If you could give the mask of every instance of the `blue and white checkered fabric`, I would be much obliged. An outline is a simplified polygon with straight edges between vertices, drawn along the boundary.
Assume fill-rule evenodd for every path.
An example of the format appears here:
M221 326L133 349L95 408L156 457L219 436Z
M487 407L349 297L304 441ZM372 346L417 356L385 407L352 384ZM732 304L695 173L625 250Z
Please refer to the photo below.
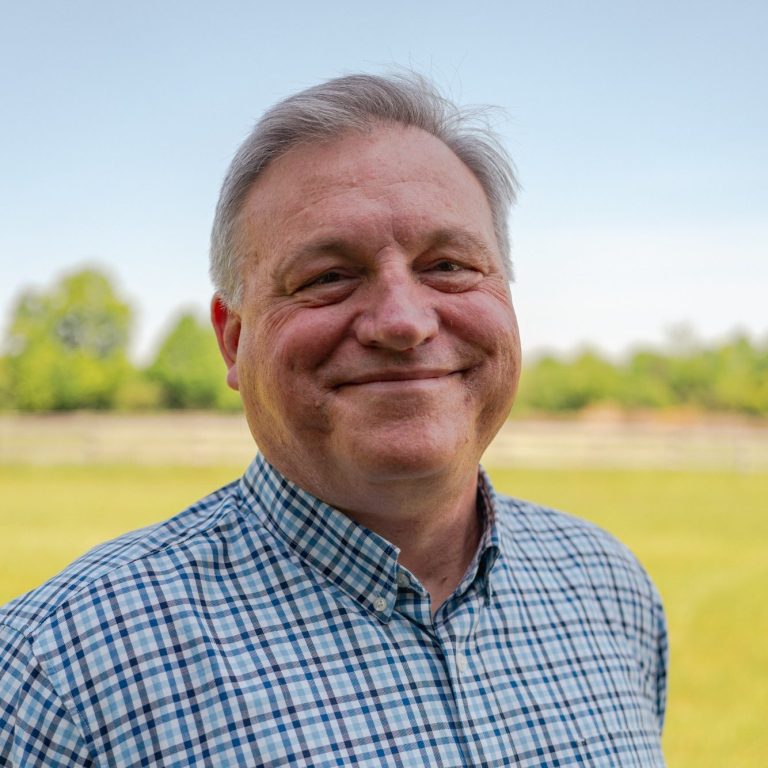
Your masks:
M476 558L456 592L432 618L428 593L397 561L397 548L283 479L259 457L242 478L161 525L133 533L95 549L48 583L0 610L0 765L25 766L528 766L661 766L660 734L665 698L666 640L663 612L652 584L627 550L598 528L550 510L495 495L481 473L479 498L485 507L486 529Z

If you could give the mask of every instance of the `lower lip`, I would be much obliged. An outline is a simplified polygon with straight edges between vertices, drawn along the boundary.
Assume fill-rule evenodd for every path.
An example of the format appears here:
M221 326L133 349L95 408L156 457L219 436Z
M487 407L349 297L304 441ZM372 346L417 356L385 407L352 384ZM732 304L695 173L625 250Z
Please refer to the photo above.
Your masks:
M369 390L378 390L385 392L399 390L429 390L453 381L461 374L457 372L437 377L414 379L388 380L379 380L357 384L344 385L342 389L354 391Z

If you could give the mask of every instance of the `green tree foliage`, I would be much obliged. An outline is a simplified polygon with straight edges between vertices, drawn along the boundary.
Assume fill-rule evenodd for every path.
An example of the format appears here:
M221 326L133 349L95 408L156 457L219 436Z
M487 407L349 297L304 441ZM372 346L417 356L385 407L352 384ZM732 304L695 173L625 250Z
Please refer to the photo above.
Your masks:
M675 331L666 350L638 349L621 362L612 363L589 349L574 357L561 359L548 355L526 364L523 369L518 400L520 409L555 412L575 411L590 406L607 403L626 408L653 409L686 406L704 410L768 415L768 338L761 344L753 343L747 336L739 335L719 345L704 345L696 341L690 332L683 330Z
M740 335L714 351L716 374L713 383L713 399L717 407L727 410L740 411L753 414L768 414L768 343L761 348L753 346L746 336Z
M584 350L571 361L564 361L551 356L544 357L524 370L520 388L520 401L532 409L546 411L557 412L578 410L590 404L615 400L619 387L619 375L616 369L592 350Z
M10 378L10 367L7 357L0 356L0 411L13 407L13 396Z
M633 353L620 371L620 382L616 399L617 403L626 408L663 408L677 403L669 382L669 358L662 353L651 350L642 349Z
M14 407L31 411L66 410L78 408L111 408L122 381L131 368L126 355L132 316L130 306L118 297L107 277L96 269L84 269L64 276L48 291L27 290L21 294L13 311L7 343L7 377Z
M160 386L162 404L168 408L213 409L236 410L241 406L239 396L227 387L225 380L225 369L219 353L215 337L209 323L201 321L194 312L186 312L180 315L161 344L153 362L147 370L148 377Z

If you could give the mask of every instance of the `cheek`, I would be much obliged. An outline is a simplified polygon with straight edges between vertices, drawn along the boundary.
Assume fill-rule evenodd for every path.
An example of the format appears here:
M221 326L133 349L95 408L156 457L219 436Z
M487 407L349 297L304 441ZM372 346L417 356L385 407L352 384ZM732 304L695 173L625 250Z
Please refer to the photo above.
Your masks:
M519 335L515 313L511 303L503 301L491 294L482 294L472 296L468 295L452 305L449 312L443 316L447 328L463 341L468 343L489 358L498 358L501 364L505 359L509 364L519 367L520 349Z
M471 382L471 399L480 404L483 418L494 421L506 416L516 393L520 373L521 353L518 328L512 304L491 295L474 296L451 319L453 333L472 350L473 355L483 360L478 378Z
M518 327L516 321L514 311L510 309L506 318L506 322L500 325L497 340L497 350L498 380L501 397L507 401L506 408L510 407L516 394L521 370L521 350Z
M332 356L343 340L344 324L331 307L304 309L267 318L260 326L258 335L250 345L249 358L255 382L265 396L270 395L262 389L269 387L273 397L287 398L293 390L305 399L309 389L322 385L321 368Z

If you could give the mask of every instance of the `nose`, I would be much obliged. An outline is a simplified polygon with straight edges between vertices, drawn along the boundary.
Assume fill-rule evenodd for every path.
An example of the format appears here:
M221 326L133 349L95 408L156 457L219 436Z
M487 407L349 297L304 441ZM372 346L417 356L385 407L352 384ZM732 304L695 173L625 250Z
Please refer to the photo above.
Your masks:
M404 266L384 270L373 279L365 296L366 305L357 319L356 330L357 340L364 345L400 351L412 349L432 339L437 333L439 324L436 310L429 300L429 289L418 281L408 268Z

